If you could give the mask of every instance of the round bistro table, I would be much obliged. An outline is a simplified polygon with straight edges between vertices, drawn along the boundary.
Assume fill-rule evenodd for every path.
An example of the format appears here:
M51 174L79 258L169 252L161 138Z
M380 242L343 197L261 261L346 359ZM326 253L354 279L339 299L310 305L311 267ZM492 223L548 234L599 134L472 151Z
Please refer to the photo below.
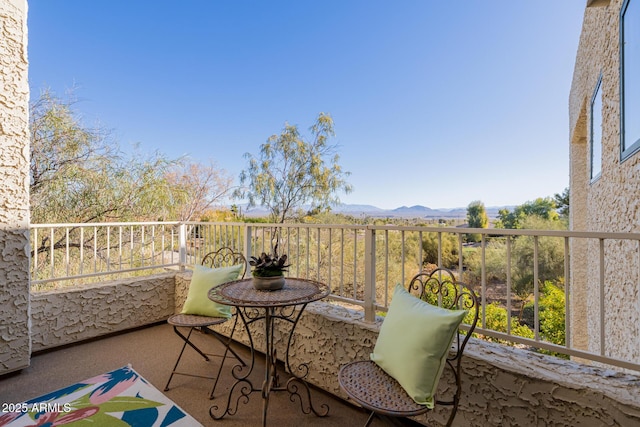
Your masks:
M262 426L266 426L270 392L286 391L290 394L291 400L299 399L302 411L306 414L313 412L316 416L325 417L329 411L328 405L322 404L320 412L313 406L309 387L305 380L309 369L307 364L302 364L293 371L289 361L289 350L296 326L307 304L329 296L330 290L326 285L316 281L298 278L287 278L283 289L272 291L259 291L254 288L251 279L246 279L229 282L212 288L208 294L209 299L215 302L236 307L236 312L243 321L250 342L251 354L251 363L247 373L242 373L242 365L237 365L232 370L232 374L236 381L230 390L224 410L216 405L211 406L209 411L212 418L216 420L236 413L241 399L245 404L253 392L260 392L263 400ZM255 366L255 348L250 326L260 320L264 320L265 342L265 373L261 388L257 388L248 378ZM274 341L276 319L291 324L287 340L286 353L284 361L286 369L292 376L284 386L280 384L276 367L277 357ZM304 406L300 391L306 391L306 398L309 402L308 407ZM235 392L239 393L235 401L232 400Z

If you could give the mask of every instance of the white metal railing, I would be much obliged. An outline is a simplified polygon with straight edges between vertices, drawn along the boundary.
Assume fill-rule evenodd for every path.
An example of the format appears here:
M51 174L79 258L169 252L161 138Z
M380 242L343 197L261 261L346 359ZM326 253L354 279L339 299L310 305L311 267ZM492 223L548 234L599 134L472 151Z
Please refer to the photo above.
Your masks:
M45 288L54 283L68 282L72 284L81 283L91 278L97 280L106 275L136 274L138 272L180 266L180 228L185 226L175 222L144 222L138 223L53 224L33 224L30 228L31 258L31 286L36 289Z
M330 286L332 300L362 307L365 320L373 321L377 313L387 311L394 285L404 283L426 266L425 259L434 265L451 268L479 293L482 303L481 319L476 332L494 340L500 340L640 371L640 361L618 356L616 346L608 339L611 329L620 326L613 316L617 312L640 310L637 299L630 298L640 282L640 233L600 233L542 230L469 229L441 227L353 225L148 222L144 223L46 224L31 226L32 258L32 286L35 290L63 282L79 283L89 280L102 280L106 275L139 274L170 268L182 268L197 263L205 254L223 246L231 246L249 256L271 251L277 240L279 254L287 253L290 264L288 275L322 281ZM548 314L541 311L542 292L549 277L564 290L564 341L554 343L544 336L541 316ZM530 283L530 288L518 293L531 293L531 336L522 336L516 312L522 312L523 303L514 290L523 283ZM583 321L595 323L600 336L584 345L573 334L580 317L575 317L572 328L571 317L595 312ZM506 317L502 330L494 325L494 309L499 306ZM617 280L626 283L629 289L616 290ZM476 236L477 244L467 244L468 236ZM582 306L581 313L572 313L572 307Z

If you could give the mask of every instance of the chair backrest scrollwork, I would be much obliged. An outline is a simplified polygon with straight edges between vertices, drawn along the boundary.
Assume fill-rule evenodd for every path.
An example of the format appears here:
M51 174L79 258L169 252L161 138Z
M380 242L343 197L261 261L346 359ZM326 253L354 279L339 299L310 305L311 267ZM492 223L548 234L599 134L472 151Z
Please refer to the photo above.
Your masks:
M226 267L239 264L243 264L242 274L241 272L240 278L244 278L247 271L247 263L246 259L242 253L234 251L232 248L227 247L223 247L215 251L208 253L202 258L201 265L212 268Z
M453 272L444 268L439 268L431 272L422 272L413 277L408 286L408 291L423 300L433 305L448 309L463 309L469 311L458 330L457 337L446 360L447 364L451 369L455 379L456 389L451 400L443 400L436 397L436 403L443 405L452 405L457 409L461 393L461 359L465 348L478 322L480 310L480 302L476 293L467 285L457 280Z

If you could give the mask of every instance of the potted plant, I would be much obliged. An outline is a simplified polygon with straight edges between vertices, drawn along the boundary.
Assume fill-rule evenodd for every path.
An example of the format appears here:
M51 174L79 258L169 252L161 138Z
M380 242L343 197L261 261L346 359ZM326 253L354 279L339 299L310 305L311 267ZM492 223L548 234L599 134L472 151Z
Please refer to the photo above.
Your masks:
M285 282L284 273L290 265L286 263L287 259L287 255L278 256L277 251L277 245L275 245L272 256L263 252L259 257L251 256L249 262L252 267L253 285L258 290L274 290L283 289Z

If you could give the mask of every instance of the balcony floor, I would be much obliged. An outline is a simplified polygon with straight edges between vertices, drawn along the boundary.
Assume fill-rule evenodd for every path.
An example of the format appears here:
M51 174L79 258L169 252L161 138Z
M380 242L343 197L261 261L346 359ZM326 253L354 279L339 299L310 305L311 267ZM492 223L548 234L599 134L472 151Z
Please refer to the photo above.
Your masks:
M35 354L31 360L31 366L21 371L0 377L0 402L20 402L129 364L162 392L180 348L180 341L167 323L156 325ZM226 395L233 381L228 368L233 365L227 361L213 401L208 399L208 394L213 381L207 379L179 376L175 376L166 395L205 426L220 425L229 427L255 425L261 425L262 406L259 392L251 394L248 404L241 404L236 414L217 421L211 419L208 411L213 402L226 403ZM314 405L328 404L330 408L329 417L322 418L302 413L299 403L292 403L286 393L277 393L270 399L267 424L281 427L305 425L330 427L364 425L368 416L366 412L330 394L314 388L312 393ZM217 368L220 359L214 358L207 363L194 352L187 349L182 359L187 361L183 368L204 374ZM371 426L397 425L402 426L416 426L421 425L410 420L382 419L376 418ZM264 372L262 355L258 355L255 369L251 376L255 385L259 385ZM201 335L209 349L215 352L222 347L217 341L208 336ZM245 347L236 345L241 355L248 360L251 352Z

